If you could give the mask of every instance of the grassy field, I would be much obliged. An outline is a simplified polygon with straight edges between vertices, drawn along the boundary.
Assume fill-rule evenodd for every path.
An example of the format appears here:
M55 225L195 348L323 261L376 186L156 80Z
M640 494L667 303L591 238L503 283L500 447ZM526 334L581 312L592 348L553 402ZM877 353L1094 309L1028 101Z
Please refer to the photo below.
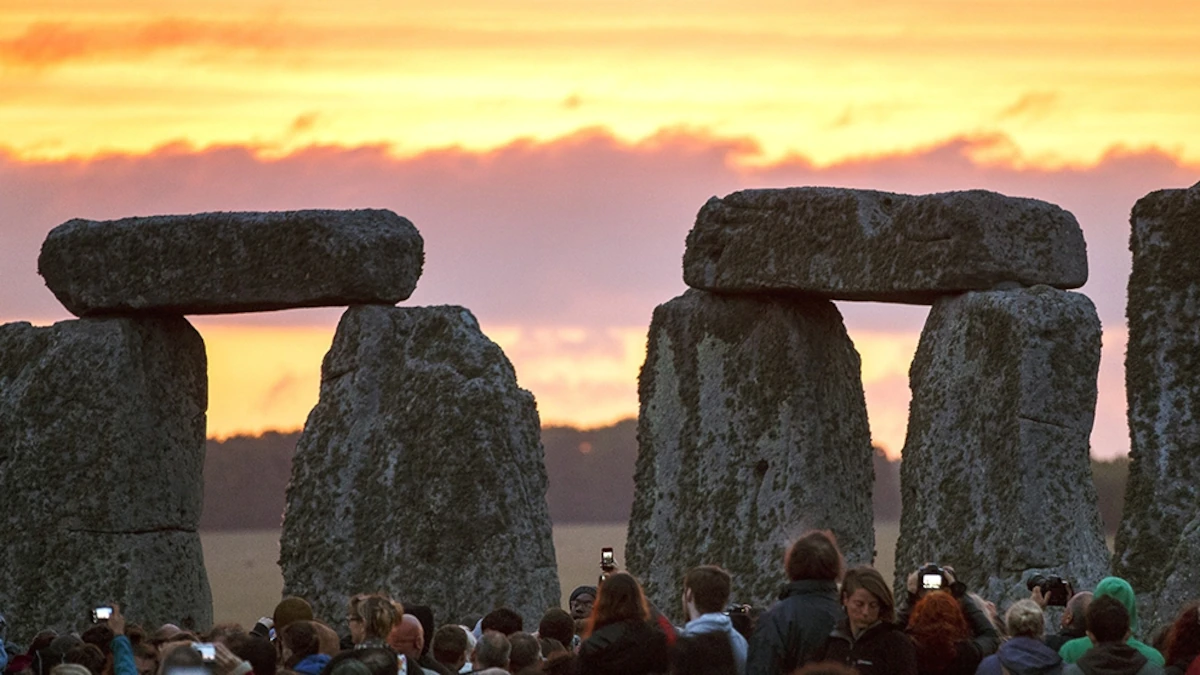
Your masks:
M214 616L218 622L231 621L250 626L261 616L270 615L282 594L283 582L277 562L279 554L279 530L236 532L201 532L206 566L213 592ZM553 532L564 606L570 590L579 585L594 584L598 573L599 551L604 546L612 546L618 562L624 562L625 524L611 525L571 525L556 527ZM893 523L879 523L876 528L877 566L886 579L891 579L898 526Z

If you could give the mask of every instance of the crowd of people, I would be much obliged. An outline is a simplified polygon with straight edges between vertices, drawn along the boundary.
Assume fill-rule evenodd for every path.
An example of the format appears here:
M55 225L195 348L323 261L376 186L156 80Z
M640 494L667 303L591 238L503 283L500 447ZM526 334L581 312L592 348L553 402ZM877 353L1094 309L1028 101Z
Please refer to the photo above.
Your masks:
M648 601L637 579L624 571L605 575L598 587L584 586L571 592L568 609L549 608L533 628L511 609L500 607L477 620L436 626L431 607L405 605L382 594L359 594L348 599L344 636L317 618L304 598L288 597L250 629L223 623L200 635L170 624L148 630L128 624L118 605L78 635L42 631L25 650L11 645L0 653L5 675L454 675L461 672L483 675L632 675L655 674L718 675L1148 675L1200 675L1200 604L1184 607L1177 620L1147 644L1133 637L1139 630L1134 591L1126 581L1110 576L1091 591L1061 595L1062 620L1048 635L1044 609L1052 598L1044 586L1032 586L1030 598L1014 602L1000 618L993 606L956 581L953 569L933 566L910 575L900 603L879 571L865 566L846 570L833 535L815 530L800 537L788 550L784 563L788 581L775 604L763 611L730 603L732 578L719 566L703 565L685 573L680 604L688 620L678 627Z

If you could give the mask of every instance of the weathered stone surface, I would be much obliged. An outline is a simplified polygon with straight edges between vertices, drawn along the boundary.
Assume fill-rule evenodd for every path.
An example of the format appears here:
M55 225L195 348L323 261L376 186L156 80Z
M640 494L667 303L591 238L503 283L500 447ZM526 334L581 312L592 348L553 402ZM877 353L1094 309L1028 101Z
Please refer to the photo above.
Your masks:
M1090 588L1108 573L1108 560L1089 461L1089 440L1094 417L1101 343L1100 323L1090 299L1083 295L1040 286L1016 291L974 292L937 301L931 309L909 374L912 393L908 431L901 467L902 515L896 562L897 581L929 560L955 568L969 588L1000 604L1028 595L1024 580L1036 573L1066 577L1079 589Z
M149 626L172 620L205 629L211 622L211 598L196 530L201 512L207 392L205 347L198 333L182 318L138 319L76 319L41 328L22 323L0 326L0 508L9 537L0 551L0 606L10 618L10 637L23 641L42 627L79 629L95 604L120 601L131 619Z
M534 625L546 608L561 602L546 497L547 483L537 410L532 395L518 387L514 370L500 348L483 335L470 311L455 306L404 308L360 306L345 312L322 368L321 399L308 418L295 455L284 520L280 562L287 592L309 599L317 615L337 621L344 616L346 599L355 592L383 590L406 602L429 604L447 619L485 613L500 605L512 607Z
M733 292L780 291L812 293L832 299L884 301L927 304L948 293L991 289L1010 284L1025 286L1045 284L1061 288L1079 288L1087 279L1086 247L1080 227L1071 213L1045 202L977 190L916 196L857 189L807 187L803 188L744 190L720 199L713 197L699 212L684 255L684 281L693 288Z
M1171 620L1184 602L1196 599L1195 586L1180 594L1168 589L1167 578L1186 562L1177 559L1186 526L1200 516L1200 330L1200 183L1187 190L1165 190L1152 193L1137 202L1131 216L1133 265L1128 287L1127 316L1129 335L1126 357L1126 388L1131 439L1131 465L1121 526L1117 536L1114 573L1127 579L1137 592L1154 596L1159 607L1158 623Z
M858 357L835 306L827 300L717 295L691 290L654 310L647 357L640 376L639 453L635 477L636 489L626 548L629 569L640 577L660 610L677 615L683 574L695 564L720 564L733 574L733 598L761 606L771 605L785 580L782 563L785 547L810 528L833 529L850 564L871 562L874 549L872 514L872 452Z
M135 218L107 221L70 220L51 231L43 245L37 265L49 288L68 310L79 316L124 313L215 314L368 303L394 304L411 296L423 265L423 240L411 222L387 210L310 210L287 212L229 212Z

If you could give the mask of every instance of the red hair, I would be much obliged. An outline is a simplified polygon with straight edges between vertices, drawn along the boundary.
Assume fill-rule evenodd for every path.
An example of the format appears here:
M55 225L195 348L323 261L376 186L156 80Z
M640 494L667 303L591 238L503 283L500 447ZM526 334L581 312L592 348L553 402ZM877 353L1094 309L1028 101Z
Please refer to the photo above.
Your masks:
M930 591L918 601L910 617L907 632L915 643L918 668L921 672L939 673L945 670L958 653L956 643L970 638L970 630L958 601L945 591Z
M583 634L585 638L590 636L594 630L610 624L628 620L636 620L647 621L650 615L648 605L640 585L632 575L624 572L619 572L609 576L600 586L587 626Z

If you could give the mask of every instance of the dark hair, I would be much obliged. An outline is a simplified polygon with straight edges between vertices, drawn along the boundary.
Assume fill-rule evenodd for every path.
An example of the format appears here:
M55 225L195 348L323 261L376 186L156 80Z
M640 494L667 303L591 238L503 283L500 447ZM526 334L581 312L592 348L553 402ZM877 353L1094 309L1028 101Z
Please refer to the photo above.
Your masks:
M879 602L879 620L887 622L893 622L895 618L894 609L894 596L890 587L879 572L870 566L861 566L850 569L846 572L843 579L841 594L843 604L858 589L866 590Z
M357 649L353 651L354 658L366 666L372 675L398 675L398 661L397 654L389 648L375 648Z
M240 624L234 623L224 623L215 625L203 635L204 642L211 642L226 641L233 637L248 634Z
M539 623L538 633L540 637L555 639L565 646L571 643L575 633L575 622L569 613L562 609L555 607L547 610Z
M543 668L543 672L547 675L575 675L579 670L579 662L577 656L572 652L568 650L563 652L556 653L552 656L548 657Z
M315 626L311 621L297 620L287 624L279 634L280 643L291 652L291 656L287 659L284 665L290 668L306 658L320 652L320 640Z
M1167 641L1164 655L1168 665L1185 661L1189 663L1200 654L1200 603L1194 602L1183 608L1171 628Z
M507 636L523 630L523 620L521 616L511 609L506 607L500 607L488 613L482 620L480 627L482 631L495 631Z
M914 607L907 630L914 643L919 672L938 673L943 672L957 654L957 643L970 637L970 630L958 601L950 593L943 591L933 591L925 594Z
M553 638L541 637L539 641L540 643L542 657L546 658L555 653L559 652L568 651L566 646L558 640Z
M670 673L681 675L737 675L736 663L729 638L725 633L714 632L680 637L672 648Z
M106 656L96 644L83 643L67 651L63 659L63 663L77 664L85 667L94 675L100 675L106 664Z
M840 662L832 661L827 661L829 660L807 664L802 668L795 671L794 675L858 675L858 671Z
M1092 635L1097 643L1114 642L1123 642L1130 628L1130 617L1128 609L1117 598L1110 596L1094 597L1086 612L1087 629Z
M106 658L111 652L111 643L114 638L114 634L110 627L105 623L101 623L92 626L82 632L80 635L81 640L85 643L94 645L99 648Z
M618 572L609 576L600 587L584 636L589 636L596 630L606 625L628 620L647 620L649 616L648 605L640 585L633 576L625 572Z
M509 662L509 670L514 672L535 664L539 662L541 657L541 646L537 639L527 632L516 632L509 636L510 649Z
M277 653L275 648L267 638L248 634L231 636L227 642L227 646L232 653L246 661L252 666L255 675L274 675L277 664Z
M483 669L493 667L507 669L511 650L511 646L506 635L496 631L485 631L477 642L475 656L479 666Z
M684 576L684 590L692 590L692 598L697 610L704 614L721 612L728 603L731 590L731 576L726 570L714 565L703 565L692 569Z
M443 664L453 664L466 655L469 644L465 630L460 625L448 624L437 629L431 641L433 656L435 660Z
M835 581L841 576L843 566L842 557L837 545L836 538L831 531L813 530L802 535L790 548L785 558L785 567L788 578L793 581L804 580L814 580Z

